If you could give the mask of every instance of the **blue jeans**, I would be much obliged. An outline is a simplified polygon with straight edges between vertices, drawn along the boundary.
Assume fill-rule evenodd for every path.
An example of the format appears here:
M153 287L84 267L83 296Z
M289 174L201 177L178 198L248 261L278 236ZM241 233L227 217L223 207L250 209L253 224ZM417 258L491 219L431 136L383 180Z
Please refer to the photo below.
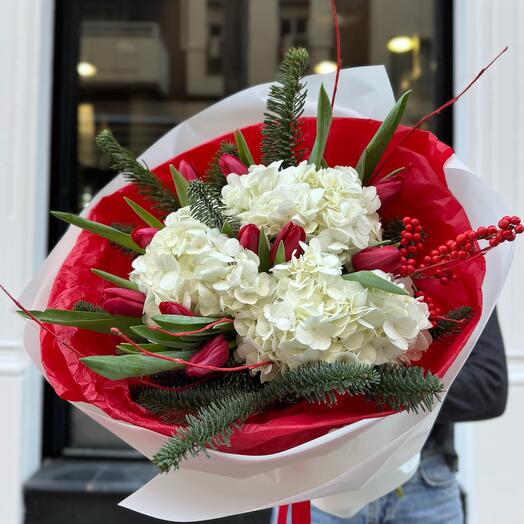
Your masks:
M352 517L345 519L336 517L312 507L312 524L463 524L464 519L459 489L455 476L440 453L424 453L421 460L420 466L414 476L402 486L403 495L392 492L369 504Z

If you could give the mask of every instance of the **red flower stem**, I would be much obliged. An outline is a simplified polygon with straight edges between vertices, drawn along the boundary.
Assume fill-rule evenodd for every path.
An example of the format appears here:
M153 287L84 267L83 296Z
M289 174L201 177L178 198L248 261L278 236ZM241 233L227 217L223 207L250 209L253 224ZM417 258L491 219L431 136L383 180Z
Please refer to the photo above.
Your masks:
M441 316L430 316L430 319L441 320L459 324L461 324L467 321L467 319L459 319L461 320L456 319L452 319L447 317Z
M55 332L38 319L28 310L0 283L0 288L16 306L26 314L31 320L35 322L44 330L56 339L59 343L63 345L72 351L76 354L81 358L85 356L81 353L75 348L65 341L60 338Z
M483 256L495 246L489 246L478 251L471 256L463 259L453 260L447 260L431 265L419 270L415 271L411 276L413 278L428 278L434 274L432 273L429 275L425 274L427 270L436 270L443 269L449 270L457 268L466 263L470 263L474 260Z
M376 175L381 171L386 164L390 161L393 154L396 149L401 146L414 131L419 128L427 121L458 101L479 79L508 49L508 46L507 46L499 52L486 66L482 68L472 81L457 95L443 104L432 112L422 118L410 129L393 149L387 158L379 166L376 171Z
M176 337L191 335L200 333L209 329L217 325L224 323L232 323L234 319L226 318L222 318L207 325L197 330L184 332L180 332L174 333L161 328L157 326L150 326L150 329L156 331Z
M331 4L333 16L333 22L335 31L336 43L336 63L337 67L331 102L332 109L334 106L338 86L341 67L341 50L340 33L340 29L337 11L336 7L335 0L331 0Z
M204 383L208 382L212 378L208 378L200 380L179 387L175 387L163 386L152 381L147 379L134 379L132 382L137 384L172 392L181 392Z
M272 362L268 361L261 362L249 365L227 368L198 364L184 360L184 359L168 357L159 353L150 352L134 342L117 328L112 328L111 331L116 335L121 337L125 341L137 349L143 354L150 357L159 359L190 367L212 371L228 373L229 372L235 372L262 367L272 364Z

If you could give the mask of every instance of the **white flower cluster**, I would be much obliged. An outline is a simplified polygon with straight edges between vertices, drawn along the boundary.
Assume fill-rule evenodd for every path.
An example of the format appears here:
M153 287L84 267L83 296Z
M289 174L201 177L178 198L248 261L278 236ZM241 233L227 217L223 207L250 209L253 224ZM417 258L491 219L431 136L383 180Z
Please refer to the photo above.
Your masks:
M281 368L295 368L307 362L323 360L328 362L353 360L373 364L379 364L404 359L416 359L429 346L431 339L426 330L430 328L427 304L410 296L387 293L376 289L366 289L359 283L344 280L341 275L341 268L337 257L323 252L319 241L313 238L300 258L275 267L274 272L277 282L275 297L260 308L243 311L235 318L235 327L241 339L237 352L238 358L249 363L269 361L277 365L264 368L262 379L266 380L273 377ZM381 277L391 280L385 273L377 272Z
M259 303L264 298L272 295L275 287L274 277L266 273L258 273L259 260L256 254L243 248L236 239L230 238L192 218L187 206L166 217L165 227L156 234L146 249L146 253L133 261L133 270L129 277L146 294L145 313L148 318L159 312L158 305L164 301L176 301L188 308L192 308L203 316L234 315L239 311Z
M159 312L158 305L164 301L178 302L204 316L232 316L238 336L237 359L248 364L271 362L261 370L261 380L269 380L283 370L313 361L357 361L375 364L404 360L417 360L430 344L428 310L426 303L411 296L388 293L342 278L342 269L352 252L368 247L371 242L381 238L379 217L376 212L380 204L374 188L363 187L354 169L347 167L318 169L305 163L279 171L279 162L267 166L252 166L248 175L229 174L223 193L225 205L244 222L265 227L270 236L275 237L289 220L305 228L308 242L302 244L304 255L274 267L269 273L259 273L259 256L241 246L238 242L194 219L187 207L169 215L162 230L155 235L143 255L135 259L130 277L146 295L145 314L148 319ZM391 276L377 271L381 277L392 281Z
M308 240L318 237L325 252L342 255L341 260L346 261L348 254L365 248L373 241L381 240L381 230L379 218L377 213L380 203L374 187L363 187L357 172L351 167L342 167L319 169L305 161L298 165L279 170L280 163L276 162L267 166L259 165L251 166L247 175L228 174L227 183L222 190L225 205L245 223L251 223L260 227L264 226L270 235L275 235L290 221L304 228Z

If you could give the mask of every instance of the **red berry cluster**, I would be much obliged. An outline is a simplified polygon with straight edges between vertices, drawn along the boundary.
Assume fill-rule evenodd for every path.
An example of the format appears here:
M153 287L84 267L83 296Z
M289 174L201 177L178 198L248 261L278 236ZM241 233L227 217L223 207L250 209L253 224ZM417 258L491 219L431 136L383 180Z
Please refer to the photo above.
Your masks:
M437 319L434 317L439 317L442 313L441 308L435 303L434 299L425 292L418 289L415 294L416 297L421 297L428 306L429 312L429 318L434 328L437 324Z
M402 219L403 229L400 234L399 251L401 255L401 260L400 275L404 277L412 274L416 269L417 260L416 262L417 255L423 251L424 247L424 243L426 236L418 218L405 217Z
M498 227L493 225L486 227L482 226L475 230L470 230L460 234L453 240L449 240L430 252L430 255L426 255L417 269L422 270L444 262L465 259L469 257L476 252L484 252L477 249L476 241L481 240L487 240L490 248L494 247L505 241L511 241L515 240L517 234L524 232L524 227L521 223L521 219L517 216L505 216L498 223ZM447 284L451 280L457 280L457 274L452 270L443 268L436 270L432 276L440 279L441 284Z

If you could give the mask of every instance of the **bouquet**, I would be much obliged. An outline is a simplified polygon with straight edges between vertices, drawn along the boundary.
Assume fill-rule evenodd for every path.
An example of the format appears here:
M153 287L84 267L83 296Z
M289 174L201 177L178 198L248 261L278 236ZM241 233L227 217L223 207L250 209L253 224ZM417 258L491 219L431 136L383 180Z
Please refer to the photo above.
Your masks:
M510 259L509 245L524 229L518 216L498 216L498 201L456 160L451 149L424 130L399 126L410 92L405 93L385 115L392 96L381 67L340 72L341 88L336 105L324 88L333 78L303 77L309 62L305 49L290 49L283 60L279 82L236 94L173 130L138 161L105 130L96 140L119 175L80 216L58 212L52 215L73 225L21 300L21 314L31 319L25 343L56 392L152 459L163 473L124 503L129 507L168 520L196 520L316 498L319 506L345 517L408 479L448 386L462 365L493 307ZM502 243L493 260L491 271L483 256ZM204 488L209 495L206 504L198 502ZM316 116L308 116L316 98Z

